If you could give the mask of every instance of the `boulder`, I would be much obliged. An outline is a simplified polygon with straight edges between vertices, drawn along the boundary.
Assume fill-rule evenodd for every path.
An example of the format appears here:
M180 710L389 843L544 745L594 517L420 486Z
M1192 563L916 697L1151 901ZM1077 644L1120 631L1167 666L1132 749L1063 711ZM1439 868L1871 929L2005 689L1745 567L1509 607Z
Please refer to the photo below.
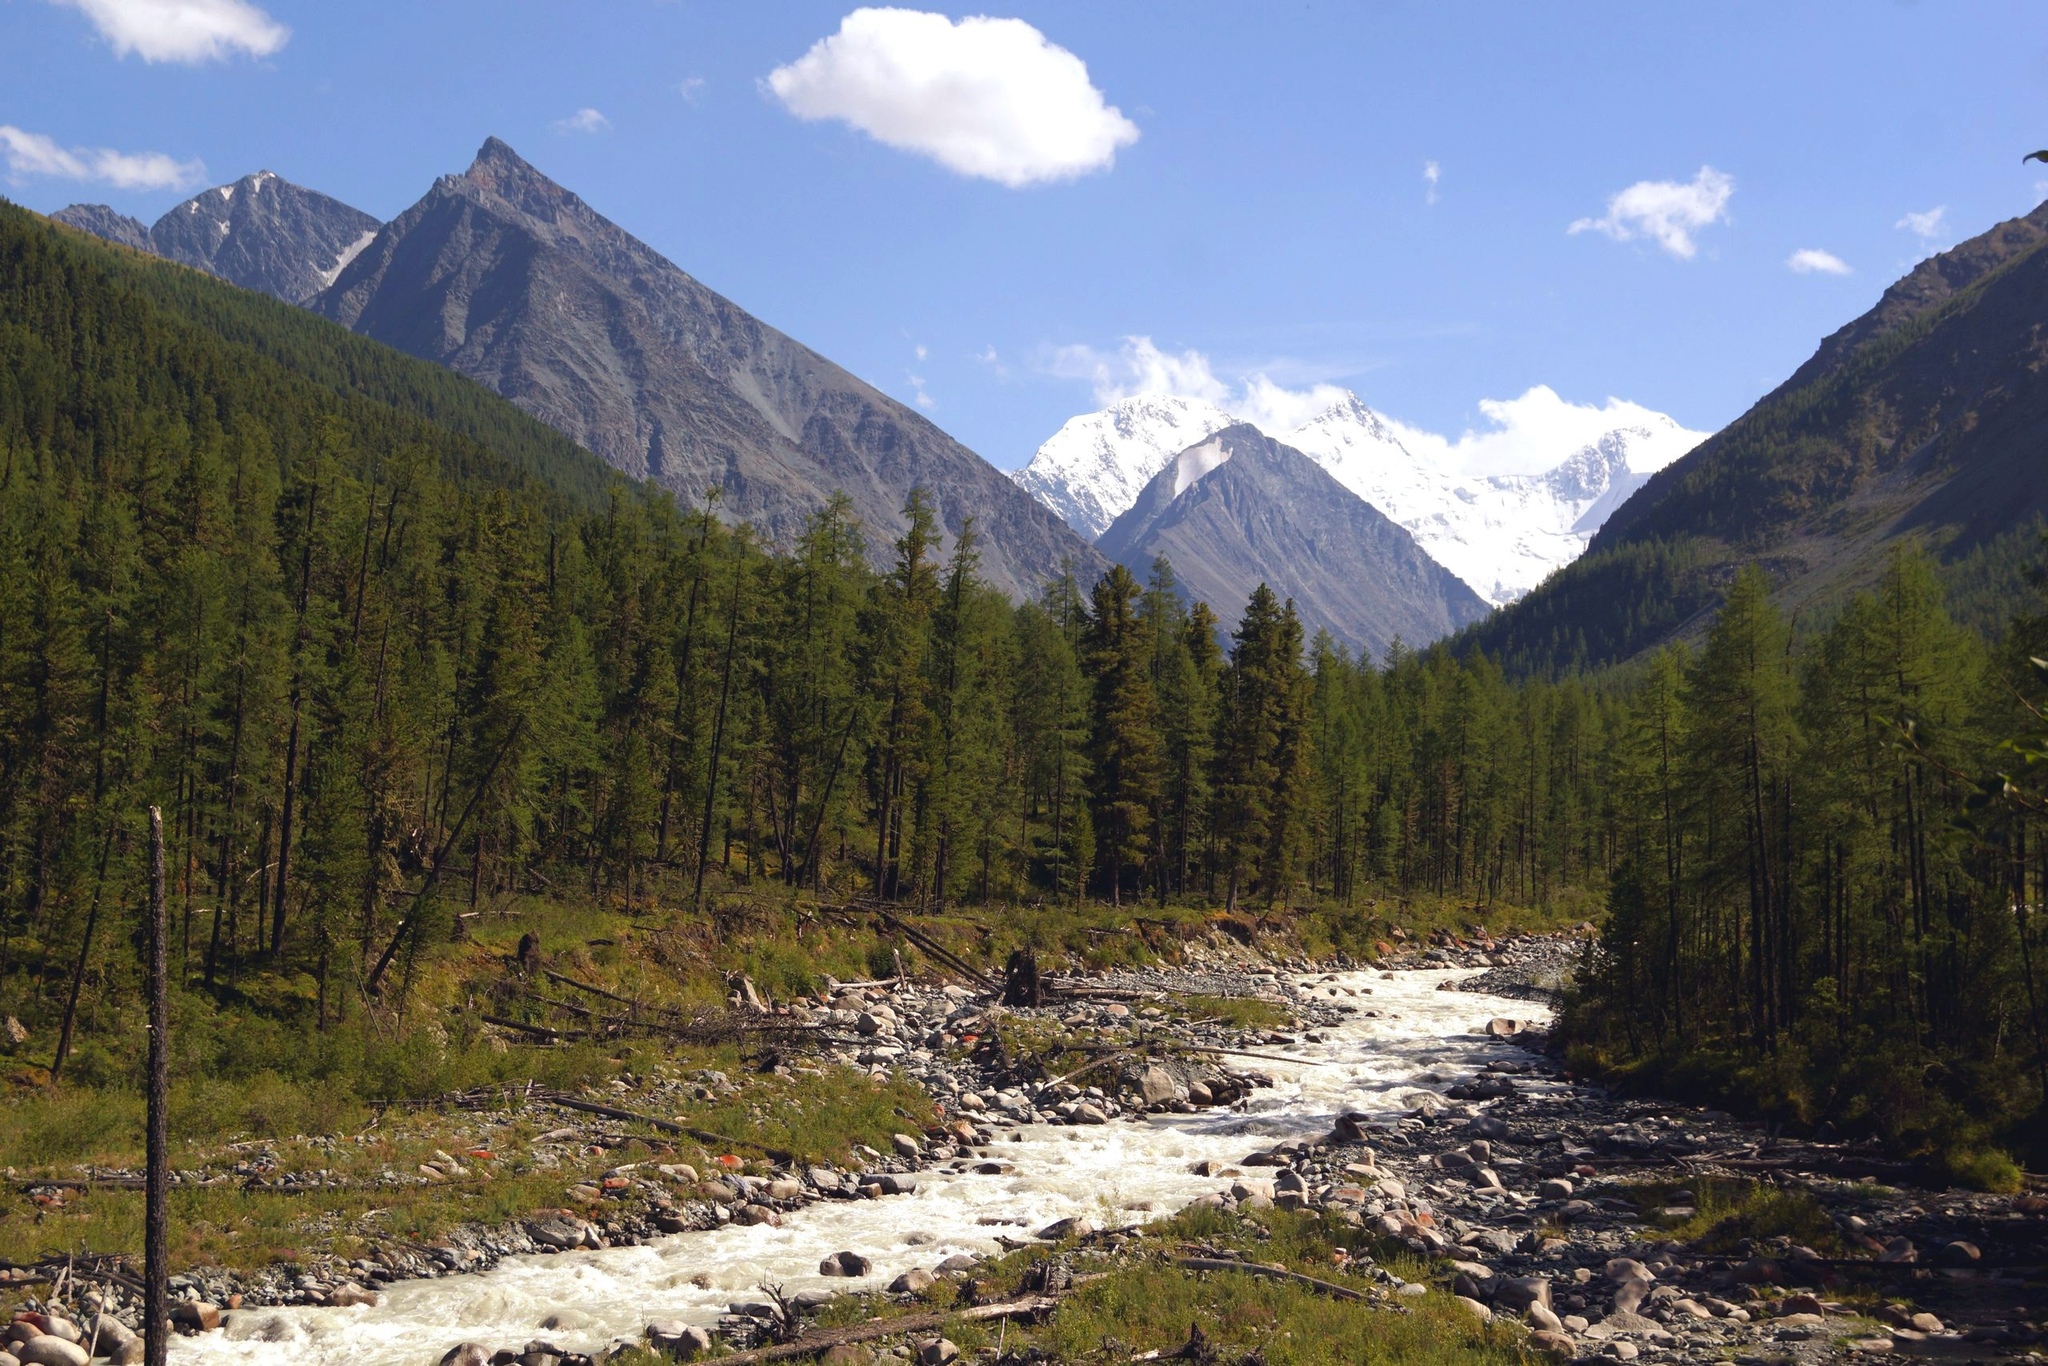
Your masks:
M146 1348L145 1339L138 1335L119 1343L109 1355L108 1359L112 1366L141 1366L146 1358Z
M1106 1113L1099 1107L1090 1103L1080 1103L1075 1106L1069 1117L1072 1124L1095 1125L1107 1124L1108 1120Z
M538 1326L547 1331L573 1332L593 1327L596 1322L591 1315L579 1310L570 1308L553 1311L541 1320Z
M110 1356L120 1344L138 1336L133 1330L120 1320L112 1315L102 1312L87 1321L81 1341L94 1356Z
M525 1230L535 1243L560 1250L569 1250L585 1246L589 1236L593 1231L584 1221L566 1213L560 1213L527 1221Z
M78 1344L50 1334L40 1334L18 1345L13 1353L23 1366L89 1366L90 1357L85 1348Z
M920 1294L935 1284L936 1278L932 1273L921 1268L913 1268L900 1275L891 1282L888 1288L891 1293L904 1294Z
M1576 1356L1577 1348L1572 1339L1564 1333L1550 1330L1539 1330L1529 1334L1528 1345L1531 1350L1556 1360L1569 1360Z
M915 1138L909 1135L898 1133L891 1136L891 1144L897 1155L907 1160L915 1160L920 1156L921 1146Z
M1939 1265L1947 1267L1974 1267L1981 1259L1981 1250L1975 1245L1965 1240L1957 1240L1948 1243L1936 1253L1935 1260Z
M647 1335L649 1346L683 1361L690 1361L710 1351L714 1345L712 1335L703 1328L676 1321L658 1321L648 1326Z
M1494 1293L1495 1308L1522 1315L1533 1304L1550 1310L1552 1300L1551 1283L1547 1277L1504 1278Z
M974 1270L979 1264L979 1259L969 1254L956 1254L941 1261L935 1269L937 1274L947 1275L964 1273Z
M1146 1068L1139 1080L1140 1094L1147 1105L1162 1105L1181 1098L1181 1088L1172 1074L1164 1068L1155 1064Z
M872 1274L872 1265L869 1259L851 1251L842 1251L823 1258L819 1265L819 1274L827 1277L846 1278L860 1278Z
M369 1290L354 1282L343 1282L328 1293L326 1303L331 1307L376 1306L380 1301L380 1297L376 1292Z
M1470 1313L1483 1324L1492 1322L1494 1316L1492 1310L1479 1300L1463 1294L1454 1296L1456 1302Z
M1036 1237L1046 1241L1059 1241L1069 1238L1086 1238L1097 1231L1097 1227L1091 1220L1076 1216L1059 1220L1037 1232Z
M781 1216L776 1210L764 1205L748 1203L734 1207L732 1218L734 1223L744 1226L753 1226L764 1225L777 1228L781 1223Z
M1571 1181L1560 1178L1551 1178L1539 1182L1536 1188L1536 1193L1539 1199L1552 1200L1568 1200L1574 1195L1575 1189Z
M177 1301L171 1307L169 1317L174 1328L183 1333L194 1334L216 1330L221 1326L222 1312L216 1305L202 1301ZM23 1357L24 1366L29 1366L27 1358Z
M1546 1305L1539 1303L1530 1303L1523 1312L1524 1319L1537 1329L1561 1333L1565 1330L1561 1319Z
M474 1342L461 1342L450 1348L440 1360L439 1366L488 1366L491 1359L491 1351L482 1345Z
M917 1366L951 1366L958 1361L960 1354L958 1347L946 1338L939 1338L926 1343L918 1350L916 1358Z

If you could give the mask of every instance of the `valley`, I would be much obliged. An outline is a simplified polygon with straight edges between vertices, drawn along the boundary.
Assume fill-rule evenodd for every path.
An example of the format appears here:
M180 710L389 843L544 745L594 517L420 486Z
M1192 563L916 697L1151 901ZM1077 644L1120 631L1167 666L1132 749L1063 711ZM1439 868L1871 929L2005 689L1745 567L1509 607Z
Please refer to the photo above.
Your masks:
M2033 16L1837 8L1676 24L1664 11L1024 7L1022 15L651 6L536 16L461 3L329 13L276 0L83 0L0 7L17 92L0 137L0 1055L0 1366L1533 1366L1832 1366L2048 1359L2048 369L2048 149L2010 157Z

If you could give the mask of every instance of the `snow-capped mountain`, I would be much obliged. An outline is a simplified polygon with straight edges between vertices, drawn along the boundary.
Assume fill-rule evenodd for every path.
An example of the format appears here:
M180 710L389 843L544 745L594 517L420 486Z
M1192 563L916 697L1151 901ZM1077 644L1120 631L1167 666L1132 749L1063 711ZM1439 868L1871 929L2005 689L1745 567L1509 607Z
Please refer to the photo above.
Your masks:
M1440 440L1404 441L1401 430L1350 393L1344 399L1297 428L1269 434L1312 458L1342 484L1410 532L1424 549L1493 606L1515 600L1581 553L1599 526L1649 475L1683 454L1704 437L1656 413L1608 431L1538 475L1465 476L1451 467ZM1014 478L1086 536L1097 537L1180 452L1232 422L1222 409L1200 400L1151 395L1125 399L1107 410L1071 419Z
M1410 531L1427 551L1495 606L1517 599L1582 552L1599 526L1649 475L1691 449L1703 436L1660 414L1608 432L1539 474L1465 477L1403 443L1393 427L1352 395L1282 438L1319 462L1340 482Z
M1027 466L1011 474L1018 483L1089 540L1097 539L1117 517L1132 506L1145 487L1174 456L1237 421L1216 405L1198 399L1154 394L1126 398L1104 410L1072 418L1039 448Z

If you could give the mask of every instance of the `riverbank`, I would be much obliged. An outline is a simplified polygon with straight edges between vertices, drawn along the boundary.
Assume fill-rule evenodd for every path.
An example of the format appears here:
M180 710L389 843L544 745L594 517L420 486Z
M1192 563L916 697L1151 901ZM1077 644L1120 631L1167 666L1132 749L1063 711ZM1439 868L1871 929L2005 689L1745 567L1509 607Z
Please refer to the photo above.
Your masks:
M429 1114L384 1113L381 1143L457 1121L471 1147L441 1150L412 1188L437 1190L525 1160L517 1180L553 1180L560 1204L516 1219L460 1223L429 1243L380 1235L371 1213L352 1231L364 1255L309 1257L246 1274L213 1267L182 1278L181 1295L227 1309L225 1329L190 1339L183 1350L256 1362L332 1354L426 1360L421 1328L524 1318L527 1337L484 1347L568 1360L650 1342L671 1350L762 1350L790 1334L813 1341L875 1315L948 1315L1020 1292L1046 1303L996 1332L1001 1345L1069 1351L1079 1323L1115 1318L1157 1337L1171 1307L1242 1294L1293 1297L1236 1345L1281 1360L1316 1360L1275 1340L1298 1316L1391 1315L1459 1324L1459 1360L1526 1349L1627 1360L1820 1359L1856 1348L2024 1355L2035 1341L2025 1266L2041 1260L2042 1202L1910 1191L1904 1171L1840 1146L1776 1143L1759 1125L1572 1084L1543 1045L1541 995L1578 949L1572 938L1438 938L1366 970L1290 972L1221 944L1175 969L1121 968L1062 981L1071 994L1039 1008L1002 1008L955 982L873 982L761 1006L807 1034L808 1047L741 1076L646 1067L591 1095L538 1090L470 1096ZM838 1162L763 1151L763 1139L710 1144L662 1112L712 1103L789 1106L830 1082L893 1132ZM72 1314L131 1311L119 1268L75 1258L57 1300ZM615 1292L683 1309L628 1326L578 1305ZM1365 1298L1224 1267L1251 1259ZM746 1276L787 1275L794 1264L810 1284L777 1299ZM480 1321L433 1287L466 1280L462 1303L494 1305ZM842 1275L790 1260L807 1239ZM1186 1325L1130 1354L1185 1347ZM403 1334L378 1329L379 1315L410 1316ZM973 1318L948 1339L976 1351ZM776 1133L802 1132L802 1117L781 1113Z

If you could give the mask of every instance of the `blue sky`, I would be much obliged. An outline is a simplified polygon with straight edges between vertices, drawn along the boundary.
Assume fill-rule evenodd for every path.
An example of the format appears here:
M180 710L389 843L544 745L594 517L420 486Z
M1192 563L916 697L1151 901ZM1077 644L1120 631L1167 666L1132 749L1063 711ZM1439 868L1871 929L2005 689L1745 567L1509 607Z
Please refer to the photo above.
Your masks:
M1023 20L993 29L848 26L848 3L706 4L619 0L316 4L285 0L195 0L209 33L165 27L162 0L0 0L0 193L42 211L95 200L150 221L195 188L264 168L392 217L494 134L715 289L927 414L999 465L1016 466L1066 418L1147 379L1236 391L1257 374L1290 391L1340 383L1401 421L1449 434L1488 424L1478 405L1546 385L1576 404L1624 398L1709 430L1735 417L1916 260L2048 198L2048 171L2018 159L2048 141L2048 5L2017 3L1415 4L1023 3L943 13ZM948 116L870 69L896 35L954 74L988 133L978 150L949 144Z

